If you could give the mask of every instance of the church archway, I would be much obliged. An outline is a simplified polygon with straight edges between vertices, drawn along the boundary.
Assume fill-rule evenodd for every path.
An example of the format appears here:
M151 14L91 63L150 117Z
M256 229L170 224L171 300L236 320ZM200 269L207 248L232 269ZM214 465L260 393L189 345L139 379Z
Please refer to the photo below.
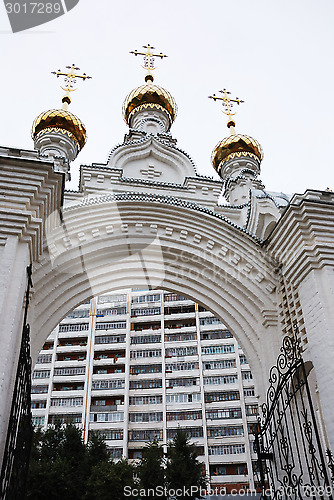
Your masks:
M30 318L32 329L32 352L35 357L45 339L62 318L77 305L88 298L112 290L130 286L145 286L178 292L205 306L223 321L240 343L249 360L260 394L262 394L268 371L280 345L281 334L277 321L277 300L274 267L257 241L225 219L206 209L168 197L131 194L95 198L70 207L64 211L62 222L55 229L47 231L47 246L42 259L34 264L34 281L35 291L31 305Z

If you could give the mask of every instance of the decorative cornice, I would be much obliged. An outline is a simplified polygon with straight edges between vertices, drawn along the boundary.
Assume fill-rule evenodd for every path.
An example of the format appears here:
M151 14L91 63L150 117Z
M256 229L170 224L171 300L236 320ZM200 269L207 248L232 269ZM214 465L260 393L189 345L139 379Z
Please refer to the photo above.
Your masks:
M306 192L303 196L296 195L287 207L264 245L268 250L283 266L283 272L285 277L297 284L303 280L312 269L319 269L325 266L334 267L334 196L326 198L321 191Z
M170 196L143 193L125 192L127 193L108 194L91 198L86 198L74 205L65 208L66 212L81 206L83 207L112 201L141 201L155 203L159 203L183 207L198 211L204 213L221 220L243 233L255 241L256 243L260 244L263 242L254 234L253 234L246 229L232 222L230 219L211 210L195 203Z

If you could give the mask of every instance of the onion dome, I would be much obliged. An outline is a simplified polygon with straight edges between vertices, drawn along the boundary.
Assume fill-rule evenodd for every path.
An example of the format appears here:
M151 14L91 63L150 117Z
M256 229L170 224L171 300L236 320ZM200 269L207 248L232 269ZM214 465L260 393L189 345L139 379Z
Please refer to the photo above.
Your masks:
M175 100L169 92L163 88L154 84L147 77L147 83L134 89L128 95L123 104L123 117L129 126L130 119L135 112L147 108L159 108L168 113L172 124L175 119L177 112L177 106Z
M74 141L77 146L79 151L84 147L87 138L86 129L84 125L78 117L66 110L48 110L48 111L41 113L35 120L32 126L32 138L35 140L38 134L42 131L47 131L61 132L66 134Z
M261 162L263 158L263 153L261 145L254 139L252 137L240 134L233 134L219 142L213 151L211 157L212 164L217 172L220 165L235 157L249 156L254 158Z

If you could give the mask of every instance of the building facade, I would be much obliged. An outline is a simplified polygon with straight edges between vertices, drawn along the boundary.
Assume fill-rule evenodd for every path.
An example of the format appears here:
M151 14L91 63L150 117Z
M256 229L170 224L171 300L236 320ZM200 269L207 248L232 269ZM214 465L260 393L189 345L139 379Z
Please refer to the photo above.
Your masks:
M136 291L130 289L103 295L83 304L71 312L49 336L40 353L33 373L32 396L33 424L45 427L49 424L73 422L82 428L85 441L89 438L90 431L95 431L104 438L114 460L123 457L139 459L146 444L156 438L163 445L173 438L178 428L184 429L195 446L213 486L224 486L229 491L234 488L254 487L252 465L254 459L252 430L258 414L258 403L251 371L246 358L236 340L221 321L211 313L189 299L174 293L156 291Z
M203 423L203 437L196 438L208 472L229 474L230 469L212 469L214 463L224 468L225 450L222 437L208 435L208 428L218 427L209 420L211 406L240 409L244 436L230 436L245 458L240 462L250 476L250 460L246 452L248 424L246 387L239 387L239 400L205 402L205 395L219 391L205 384L205 377L211 377L222 356L233 357L231 353L214 352L217 344L233 345L236 365L241 359L231 339L202 339L201 315L211 310L223 323L226 330L237 338L251 367L260 402L278 404L279 399L270 400L274 371L282 367L274 364L285 355L282 351L294 338L310 379L310 395L315 401L311 428L307 412L295 412L296 419L303 415L297 442L282 454L282 439L275 442L276 449L265 456L276 461L277 484L291 484L292 477L313 478L312 466L305 472L298 460L305 455L312 464L314 447L308 429L314 428L323 472L326 468L324 448L334 450L334 392L328 390L334 379L334 341L332 333L334 293L334 193L329 189L322 191L309 189L303 194L286 195L267 191L261 180L262 148L256 139L236 132L231 110L231 99L225 90L221 95L228 117L229 136L221 140L214 149L211 158L219 180L199 174L190 156L180 148L170 131L177 111L175 100L167 90L154 83L150 65L144 84L132 90L123 103L123 115L128 127L123 142L113 147L106 162L81 166L78 190L66 191L65 182L70 176L70 163L80 152L86 141L86 130L82 122L68 110L69 96L64 96L62 109L52 109L40 114L33 125L34 150L1 147L0 262L0 306L2 325L0 340L0 456L5 457L2 476L9 478L13 453L20 454L15 445L20 420L17 415L28 411L17 391L28 393L27 359L27 339L30 335L32 357L35 361L43 344L51 346L50 352L44 350L39 361L51 359L51 363L37 365L33 386L46 408L34 408L35 418L42 417L46 426L53 414L71 413L82 423L86 440L91 427L104 429L107 411L97 411L104 406L112 407L111 413L121 420L107 423L124 433L114 434L115 454L138 456L145 434L131 434L132 429L162 431L162 444L178 425L200 428L196 421ZM125 346L116 341L110 349L111 358L102 358L109 345L93 350L93 333L102 320L96 312L102 305L96 302L79 307L92 307L92 313L86 318L67 318L64 324L85 323L86 346L55 345L55 339L45 340L60 322L78 306L109 291L129 288L155 290L160 297L161 317L130 316L137 306L129 299L123 321ZM206 310L195 310L190 326L196 327L196 339L180 344L161 336L170 320L165 292L192 298ZM198 378L200 386L191 388L136 388L135 380L178 379ZM71 361L70 349L77 350L81 358L72 360L86 370L64 390L70 374L48 372L50 365L64 370ZM117 397L105 395L91 384L97 377L106 380L110 377L120 380ZM130 399L148 395L146 389L158 393L152 422L131 421L147 418L146 400ZM161 324L161 332L144 333L131 330L131 324L150 322ZM156 335L160 340L150 349L131 343L131 339ZM211 341L213 369L206 375L206 343ZM64 331L57 330L57 340L75 338L82 330ZM200 392L201 401L173 401L176 391L186 398ZM202 415L202 419L183 420L186 404L192 405L192 418ZM71 403L77 410L66 411L70 391L79 391ZM294 428L280 418L284 433L289 436ZM124 373L114 373L124 357ZM224 368L220 365L213 377L223 377ZM188 376L181 363L197 375ZM221 393L228 392L227 384L223 383ZM61 358L62 349L69 359ZM178 353L185 358L179 364ZM153 56L146 53L146 63ZM118 323L114 318L104 322ZM137 396L137 389L146 391ZM101 369L108 373L93 373Z

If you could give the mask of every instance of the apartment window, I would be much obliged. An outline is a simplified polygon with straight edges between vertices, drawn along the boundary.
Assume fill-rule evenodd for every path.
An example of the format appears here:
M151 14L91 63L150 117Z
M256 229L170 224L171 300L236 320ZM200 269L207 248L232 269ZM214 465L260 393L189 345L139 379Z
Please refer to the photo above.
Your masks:
M244 435L243 428L242 426L223 426L219 427L208 427L207 432L209 438L221 437L234 436L242 436Z
M230 360L210 361L203 361L203 365L204 369L208 370L211 369L219 369L234 368L236 367L236 363L235 359L230 359Z
M187 314L194 313L195 311L195 304L190 304L192 305L177 305L165 307L164 310L165 315L178 314Z
M237 375L235 374L236 375L218 376L204 377L204 384L207 385L217 385L235 383L237 382Z
M196 326L196 322L195 318L187 318L189 319L179 320L166 320L165 323L165 329L181 329L185 328L194 327Z
M162 396L160 395L153 395L149 396L136 396L130 397L129 402L130 405L138 405L157 404L162 404Z
M188 298L181 295L179 295L175 293L166 293L168 294L164 294L164 299L166 302L175 301L180 301L189 300Z
M135 336L131 337L131 344L141 344L156 343L160 343L161 341L161 336L159 335L148 335L144 336Z
M45 417L43 416L33 416L32 419L32 425L35 426L43 426L45 422Z
M252 380L252 375L251 371L242 371L242 379L245 380Z
M46 408L46 400L36 400L31 402L31 408L34 409L41 409Z
M120 343L125 342L125 335L106 335L102 336L96 336L95 339L95 344L99 344Z
M38 379L49 378L50 376L50 370L34 370L32 376L33 379Z
M81 397L77 397L79 398L52 398L51 401L51 406L64 406L68 407L73 406L82 406L83 404L83 398Z
M67 318L88 318L90 314L90 310L88 309L75 309L67 315Z
M193 420L202 419L202 413L199 409L198 411L185 411L171 412L167 412L167 421L184 420Z
M246 404L246 415L248 416L257 415L259 414L258 405L259 404Z
M131 351L130 354L130 358L132 359L151 358L157 357L161 357L161 349L157 349L153 350L147 350Z
M162 380L160 379L155 379L153 380L134 380L129 382L129 388L132 389L149 389L162 388Z
M113 459L118 459L122 458L123 448L110 448L112 447L108 448L110 458Z
M67 346L86 346L87 344L87 337L81 337L79 338L60 338L59 341L59 345L60 347Z
M218 465L210 467L210 475L212 476L225 475L227 474L226 470L226 466Z
M192 427L186 428L182 427L182 431L186 433L189 439L190 438L202 438L203 436L203 428L201 427ZM167 429L167 439L173 439L180 428L174 429Z
M240 357L240 364L248 364L248 362L245 355L243 354L241 354Z
M93 433L98 436L105 440L122 440L123 438L123 430L121 429L102 429L104 430L99 430L89 431L89 436L91 437Z
M48 385L32 385L31 392L32 394L36 394L47 393L48 391Z
M202 347L202 354L205 355L223 354L228 353L234 353L234 345L221 345L219 346L212 346Z
M252 388L248 388L244 389L244 396L255 396L255 392L254 387L250 387Z
M82 414L73 414L69 413L63 414L57 414L59 413L50 415L49 416L48 424L67 424L72 423L74 424L83 422L82 421Z
M166 372L183 371L194 370L198 369L200 363L196 362L180 362L178 363L170 363L166 364Z
M156 307L158 308L152 308L132 309L131 312L131 316L134 317L144 316L159 315L161 314L161 310L160 307Z
M206 403L223 401L238 400L240 399L240 395L238 391L226 391L224 392L205 393L205 401Z
M156 429L151 429L149 430L133 430L129 431L129 441L152 441L155 439L161 441L163 437L162 432L162 430Z
M241 413L241 409L239 408L227 408L225 409L211 409L206 411L206 413L207 419L214 420L224 419L231 418L241 418L242 414Z
M178 387L182 386L185 387L190 386L199 385L199 378L177 378L175 379L168 379L166 382L166 387L169 388Z
M119 329L125 329L126 327L126 323L125 321L122 321L118 322L100 322L96 323L96 330L100 330Z
M123 389L125 384L125 381L121 379L116 379L114 380L96 380L92 382L92 389L95 390L100 390L119 389Z
M167 348L166 351L166 357L179 356L184 356L197 355L197 347L195 346L187 346L189 347L184 347L176 348L178 347L172 348Z
M221 320L219 318L215 317L203 317L205 318L200 318L200 325L207 325L220 324L221 322Z
M91 413L90 416L90 422L123 422L124 420L124 412L109 412L107 413Z
M194 333L184 333L180 334L180 333L175 334L167 333L169 334L165 334L165 341L172 342L185 341L189 341L196 340L196 334Z
M117 303L126 302L127 298L127 295L125 294L120 294L116 295L107 295L99 296L98 299L98 303Z
M201 402L201 394L199 393L192 393L188 394L168 394L166 397L166 402L169 403L175 404L176 403L184 403L197 402Z
M245 453L245 446L242 444L237 444L235 445L226 445L210 446L208 447L209 455L219 455L236 454L240 454Z
M156 302L160 301L160 294L154 294L150 295L143 295L133 296L132 299L132 303L137 303L152 302Z
M42 364L51 363L52 361L52 354L41 354L43 355L39 355L37 358L36 364Z
M85 367L70 367L68 368L55 368L54 371L54 376L67 376L80 375L84 375L85 373Z
M112 315L123 315L127 313L127 311L126 307L116 307L114 308L98 309L96 314L98 317Z
M138 323L131 323L131 330L136 332L139 331L141 332L147 330L159 330L161 327L161 322L142 322Z
M60 324L59 327L59 331L60 333L64 332L85 331L89 329L89 324L87 323L78 323L74 324Z
M153 364L149 365L139 365L135 366L135 365L130 367L130 374L133 375L151 373L161 373L162 371L162 365L160 364Z
M132 422L159 422L163 420L163 413L161 412L151 412L147 413L129 413L129 421Z
M213 340L222 339L233 338L233 335L227 330L216 330L216 331L209 332L211 331L201 332L201 339L204 340Z

